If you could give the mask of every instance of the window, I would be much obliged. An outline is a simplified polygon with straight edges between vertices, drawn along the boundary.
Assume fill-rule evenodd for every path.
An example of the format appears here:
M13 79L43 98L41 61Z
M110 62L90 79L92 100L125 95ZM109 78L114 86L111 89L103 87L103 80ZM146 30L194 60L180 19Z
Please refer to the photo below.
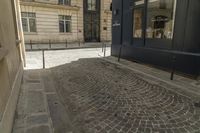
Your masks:
M136 0L134 4L133 17L133 37L136 38L142 38L143 33L143 29L142 27L143 23L143 19L144 5L144 0Z
M25 12L20 13L22 14L22 21L23 31L26 32L36 32L36 17L35 13Z
M87 7L88 5L87 9L90 11L96 11L96 0L87 0Z
M58 0L58 4L61 5L71 5L71 0Z
M147 16L147 22L146 37L149 38L153 38L168 39L172 39L173 35L174 22L175 14L175 10L176 0L148 0L148 4L147 11L148 15Z
M59 18L59 31L64 33L69 32L71 32L71 16L66 16L60 15Z

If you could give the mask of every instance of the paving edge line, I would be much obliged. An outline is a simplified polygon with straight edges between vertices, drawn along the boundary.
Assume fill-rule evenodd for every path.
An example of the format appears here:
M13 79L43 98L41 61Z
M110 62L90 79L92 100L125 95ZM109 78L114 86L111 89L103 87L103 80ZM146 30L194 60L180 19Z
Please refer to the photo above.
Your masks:
M152 75L141 71L130 67L116 61L110 60L112 59L103 58L101 59L109 62L110 62L110 63L119 65L124 68L128 69L135 72L136 73L138 73L146 76L159 81L163 84L171 85L171 86L176 88L179 90L175 90L171 88L167 88L166 86L159 84L161 86L167 89L168 90L170 90L176 92L178 94L188 98L194 101L195 102L199 100L200 100L200 94L196 92L192 91L191 92L189 88L182 89L180 88L184 88L184 86L178 85L174 83L164 80ZM151 80L154 82L156 81ZM147 82L149 80L148 78ZM189 92L189 96L188 94Z

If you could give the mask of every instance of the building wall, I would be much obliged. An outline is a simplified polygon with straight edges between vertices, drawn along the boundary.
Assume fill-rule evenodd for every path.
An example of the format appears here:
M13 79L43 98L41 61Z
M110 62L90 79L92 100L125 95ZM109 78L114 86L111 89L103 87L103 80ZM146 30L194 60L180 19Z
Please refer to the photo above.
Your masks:
M112 12L110 10L110 5L112 1L113 0L101 0L102 4L101 2L101 28L100 26L101 32L101 41L111 41L112 37L111 31L112 19Z
M25 42L30 42L30 40L35 41L45 42L49 40L56 41L64 41L65 43L66 39L68 42L79 41L77 40L83 41L84 39L84 35L83 8L83 0L71 0L71 6L68 6L58 5L58 0L51 0L47 2L43 0L35 0L35 2L27 2L21 1L21 11L24 12L31 12L36 13L36 24L37 32L35 33L24 33L25 37ZM109 11L111 0L102 0L101 13L101 39L102 41L107 40L111 40L111 11ZM59 24L58 15L68 15L72 17L72 23L71 29L72 27L72 32L70 33L60 33L59 30Z
M12 129L12 125L14 116L15 109L19 91L23 71L23 67L22 66L24 58L23 59L24 52L23 54L24 48L23 43L23 36L19 25L21 25L19 15L18 1L17 0L13 1L7 0L1 0L0 3L0 133L10 133ZM15 40L21 40L22 42L18 41Z
M140 39L129 36L133 34L134 20L132 16L133 8L130 4L131 0L114 0L113 3L113 10L119 9L123 9L118 11L120 12L113 17L113 23L119 22L119 26L113 26L113 30L112 51L111 49L112 56L119 56L119 52L121 48L121 57L139 62L150 64L159 67L168 69L170 72L173 66L177 73L183 73L195 77L199 76L200 60L200 55L199 57L200 49L200 40L199 36L200 32L198 29L200 21L200 0L177 0L177 4L176 6L174 26L174 32L173 39L158 38L154 38L156 39L145 37ZM153 12L146 12L143 19L147 16ZM142 29L146 32L146 26L143 25ZM159 10L158 11L159 13L163 13ZM147 8L143 10L148 11ZM123 18L121 15L123 12ZM122 27L120 26L122 22Z

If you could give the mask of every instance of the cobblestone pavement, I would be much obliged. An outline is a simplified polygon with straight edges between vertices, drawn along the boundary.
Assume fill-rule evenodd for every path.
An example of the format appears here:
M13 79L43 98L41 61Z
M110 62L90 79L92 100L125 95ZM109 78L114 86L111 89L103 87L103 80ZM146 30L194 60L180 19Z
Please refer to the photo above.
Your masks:
M65 108L66 112L68 112L69 118L73 127L73 132L82 133L187 133L200 133L200 108L196 108L193 103L194 101L192 97L187 96L177 93L167 86L161 86L146 78L145 75L140 75L118 65L110 63L101 59L81 59L79 61L50 69L52 74L47 77L53 77L54 84L58 94L58 96Z

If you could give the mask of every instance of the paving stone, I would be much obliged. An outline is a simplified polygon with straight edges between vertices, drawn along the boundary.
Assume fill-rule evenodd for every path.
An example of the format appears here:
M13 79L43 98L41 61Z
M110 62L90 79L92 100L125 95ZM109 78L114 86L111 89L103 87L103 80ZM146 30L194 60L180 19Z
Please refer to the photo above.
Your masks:
M42 126L44 125L36 127L35 127L27 129L26 132L27 133L50 133L50 130L48 126Z
M47 114L45 115L41 115L29 116L27 119L27 126L32 126L42 124L48 124L48 120L49 118Z
M47 94L47 99L49 107L49 110L52 122L53 123L54 133L65 133L73 131L72 126L66 112L65 108L60 102L56 94Z
M43 92L39 91L28 91L27 94L27 104L26 113L30 114L35 113L40 113L48 111L46 109L44 96Z
M196 117L198 110L194 107L192 97L179 94L174 91L168 86L165 87L150 81L151 79L146 80L146 76L134 72L115 64L113 64L101 59L81 59L79 61L57 67L51 69L52 73L51 77L53 77L56 90L63 100L71 119L73 122L73 126L81 128L84 132L91 133L96 132L98 124L103 121L107 124L101 131L111 132L113 130L119 130L124 133L126 133L136 128L138 133L151 133L181 132L185 132L185 127L189 127L193 130L199 130L196 125L189 125L185 123L200 123L199 118ZM91 129L87 130L88 125ZM119 123L115 122L117 119Z
M33 90L42 90L44 88L42 84L40 83L27 83L26 85L26 89Z

